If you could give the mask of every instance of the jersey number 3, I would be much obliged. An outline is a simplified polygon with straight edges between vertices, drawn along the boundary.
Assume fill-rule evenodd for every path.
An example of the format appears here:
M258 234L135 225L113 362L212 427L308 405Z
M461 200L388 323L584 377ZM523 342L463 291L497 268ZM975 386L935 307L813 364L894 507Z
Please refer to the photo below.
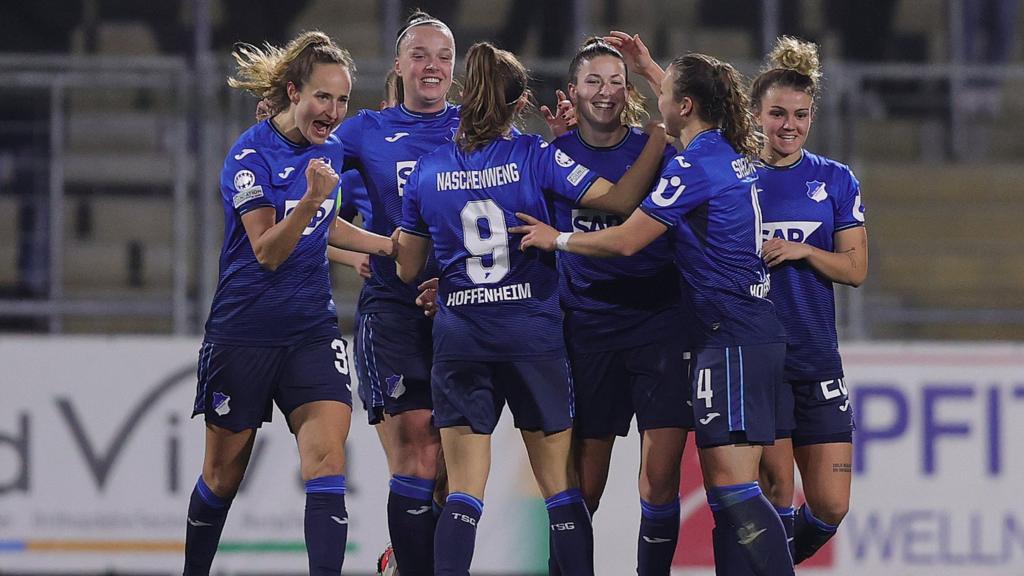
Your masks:
M502 209L492 200L469 201L461 211L461 218L465 248L472 256L466 260L466 273L475 284L491 284L499 282L508 274L510 266L508 235ZM487 230L486 238L483 232L482 221Z

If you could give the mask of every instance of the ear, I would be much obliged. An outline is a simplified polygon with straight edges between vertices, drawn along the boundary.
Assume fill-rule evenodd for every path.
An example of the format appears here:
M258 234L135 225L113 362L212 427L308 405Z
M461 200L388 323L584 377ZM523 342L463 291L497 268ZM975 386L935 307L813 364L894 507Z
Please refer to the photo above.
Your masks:
M568 83L568 88L567 92L568 98L572 103L575 107L577 104L578 93L576 86L572 83Z
M694 114L696 105L693 99L688 96L683 96L683 99L680 101L679 114L681 117L686 118Z
M400 78L401 74L401 68L399 60L399 59L396 55L394 62L393 70Z
M298 104L300 97L300 93L299 89L295 86L293 82L288 82L286 89L289 100L293 105Z

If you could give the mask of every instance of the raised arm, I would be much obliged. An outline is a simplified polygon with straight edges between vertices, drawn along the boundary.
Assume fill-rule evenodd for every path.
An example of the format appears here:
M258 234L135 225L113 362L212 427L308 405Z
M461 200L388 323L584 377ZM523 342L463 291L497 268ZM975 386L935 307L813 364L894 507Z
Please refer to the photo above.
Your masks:
M625 216L630 215L650 190L651 185L660 170L665 151L666 139L663 125L651 123L647 129L650 136L640 155L616 184L602 178L595 181L580 200L579 205Z
M242 215L241 220L257 260L262 267L269 271L275 271L292 253L306 227L317 213L323 203L338 184L338 176L329 164L320 159L311 159L306 168L307 190L295 208L279 222L275 222L275 209L271 207L258 208Z
M638 35L632 35L619 31L611 31L608 36L603 37L605 41L619 49L626 61L628 68L632 70L647 80L655 95L660 94L660 88L665 72L652 58L648 49Z

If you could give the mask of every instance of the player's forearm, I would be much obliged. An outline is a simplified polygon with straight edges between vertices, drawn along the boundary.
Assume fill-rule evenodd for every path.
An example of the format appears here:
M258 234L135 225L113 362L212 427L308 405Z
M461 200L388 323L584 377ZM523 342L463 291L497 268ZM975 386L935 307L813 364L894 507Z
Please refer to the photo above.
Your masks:
M867 268L865 256L854 247L842 252L831 252L812 247L811 253L807 256L806 260L811 267L819 274L831 281L855 287L860 286L867 277Z
M665 147L665 139L659 133L650 136L640 155L633 164L612 188L609 193L609 210L623 216L628 216L632 212L648 193L652 182L660 169Z
M398 247L396 257L396 273L400 280L407 284L414 282L425 267L430 247L430 240L403 231L398 237Z
M329 245L339 249L368 254L383 256L391 256L394 251L394 244L391 238L379 235L362 229L340 218L335 218L329 237Z
M644 69L637 71L641 76L647 80L649 85L656 96L660 95L662 82L664 78L665 72L657 63L652 60Z
M624 230L622 226L615 226L598 231L585 233L579 232L571 234L563 251L594 258L610 258L624 256L631 256L644 247L636 244Z
M273 272L290 256L301 237L303 232L308 224L316 215L319 205L303 200L286 217L269 228L254 242L252 248L257 260L262 267L269 271Z
M366 257L364 253L357 252L334 247L329 245L327 253L329 261L354 268L358 267L362 260Z

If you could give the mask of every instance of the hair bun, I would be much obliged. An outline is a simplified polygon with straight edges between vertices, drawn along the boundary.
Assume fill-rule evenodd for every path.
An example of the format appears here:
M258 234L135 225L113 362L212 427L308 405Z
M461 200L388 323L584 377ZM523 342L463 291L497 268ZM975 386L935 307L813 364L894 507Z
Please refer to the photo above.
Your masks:
M817 82L821 75L818 48L816 44L793 37L784 36L779 38L769 56L769 60L772 67L794 71L808 77Z

